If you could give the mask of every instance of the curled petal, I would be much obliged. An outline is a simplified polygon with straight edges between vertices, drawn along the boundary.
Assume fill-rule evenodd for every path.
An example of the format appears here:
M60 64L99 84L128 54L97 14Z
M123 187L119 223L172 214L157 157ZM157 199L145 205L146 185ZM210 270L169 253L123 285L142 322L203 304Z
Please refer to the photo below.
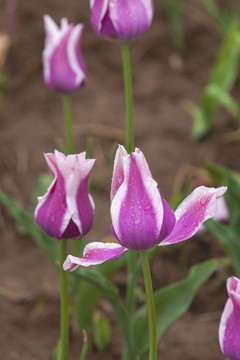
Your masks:
M158 244L163 218L163 207L161 197L157 187L157 183L153 179L144 155L138 148L134 153L127 155L123 158L124 180L121 186L119 187L112 200L111 209L112 224L118 241L123 246L133 250L143 250L148 249Z
M113 243L108 243L94 242L88 244L85 248L83 254L83 258L80 258L69 255L68 256L63 265L64 270L68 271L72 271L76 269L79 265L86 267L93 265L97 265L109 260L114 260L119 258L124 255L127 249L117 244Z
M117 191L123 182L124 180L124 172L123 163L124 159L127 155L127 153L124 147L123 146L119 146L116 152L114 163L113 174L111 188L111 202Z
M224 194L227 189L226 187L213 188L209 188L201 186L196 189L180 204L175 212L176 219L176 223L170 235L158 245L167 245L177 243L185 240L190 238L196 233L203 222L210 218L214 217L216 213L216 202L218 198Z

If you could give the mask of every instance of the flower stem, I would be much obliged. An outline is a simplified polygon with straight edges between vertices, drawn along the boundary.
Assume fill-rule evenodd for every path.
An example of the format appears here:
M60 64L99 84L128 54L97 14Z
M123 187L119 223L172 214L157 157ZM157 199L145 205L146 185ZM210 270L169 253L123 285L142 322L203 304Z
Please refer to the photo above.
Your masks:
M70 103L70 96L66 94L64 94L63 97L63 105L64 109L65 125L66 129L67 145L67 152L68 154L72 154L75 152L74 149L74 142L72 126L71 106Z
M157 345L156 326L156 322L155 307L153 289L152 285L151 274L149 264L147 251L142 251L140 253L143 272L144 278L145 288L147 303L148 312L149 334L149 360L157 360Z
M61 294L61 343L60 360L67 360L68 358L69 335L69 329L68 308L68 282L67 278L68 274L67 273L63 268L63 264L67 256L67 239L61 239L60 242L60 272Z
M134 151L134 137L133 116L133 99L132 88L131 69L130 62L129 47L128 43L124 42L122 44L121 42L122 56L123 65L124 77L125 91L126 113L126 146L128 153L130 153Z

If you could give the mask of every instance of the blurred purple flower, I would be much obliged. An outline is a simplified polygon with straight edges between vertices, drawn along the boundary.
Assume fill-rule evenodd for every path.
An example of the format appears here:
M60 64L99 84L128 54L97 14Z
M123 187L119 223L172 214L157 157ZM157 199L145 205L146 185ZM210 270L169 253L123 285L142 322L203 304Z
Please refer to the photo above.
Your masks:
M219 340L221 349L224 355L231 360L240 360L240 279L233 276L227 279L227 291L229 297L227 301L221 318L219 330Z
M88 191L88 179L95 160L85 158L85 152L66 156L56 150L54 153L45 154L45 159L54 177L45 195L38 198L38 205L35 211L35 218L38 225L49 235L57 239L64 238L81 238L89 231L93 223L94 203Z
M112 260L122 256L127 249L136 250L146 250L157 245L168 245L177 243L188 239L194 235L205 220L215 216L217 199L225 193L227 187L213 188L209 188L201 186L196 189L182 202L174 213L168 204L162 197L155 180L153 179L146 160L142 152L137 148L134 153L128 154L123 146L119 146L115 158L111 192L111 210L112 224L111 228L112 234L118 243L91 243L85 247L83 258L79 258L69 255L64 264L64 269L69 271L74 270L78 265L87 266L99 264L107 260Z
M91 16L91 20L92 26L97 35L105 39L117 39L124 41L135 40L148 30L151 24L153 16L153 4L152 0L90 0L90 6L92 11Z
M78 23L75 27L73 24L69 24L66 18L62 18L60 29L49 15L45 15L44 18L45 33L46 31L45 45L43 53L44 83L52 90L57 92L69 94L85 84L86 76L86 70L80 47L81 38L84 25Z

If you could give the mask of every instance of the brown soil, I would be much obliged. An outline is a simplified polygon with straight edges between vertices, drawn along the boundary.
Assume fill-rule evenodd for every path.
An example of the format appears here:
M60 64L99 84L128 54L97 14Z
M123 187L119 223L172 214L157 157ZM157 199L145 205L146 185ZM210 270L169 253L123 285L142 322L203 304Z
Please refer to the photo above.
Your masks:
M73 23L82 22L86 24L83 42L83 51L88 69L88 83L86 88L75 93L72 97L72 103L77 151L83 151L87 135L93 135L93 156L98 159L93 173L94 181L92 193L96 206L95 223L88 237L90 241L100 241L109 234L110 219L108 193L111 175L108 166L108 155L114 142L123 142L124 116L124 100L120 49L118 45L106 42L96 37L89 23L89 13L88 1L82 4L78 1L26 1L19 3L18 22L12 33L12 41L5 68L9 78L10 88L3 98L0 117L0 187L27 208L31 205L33 191L38 175L48 170L42 154L60 146L64 138L64 129L61 99L45 87L42 80L41 55L44 38L42 19L43 14L48 13L56 20L66 15ZM182 56L177 55L171 45L170 30L162 8L156 6L154 22L149 32L131 46L132 64L134 89L136 144L144 153L165 198L169 200L176 175L195 172L194 167L201 167L205 160L220 163L239 171L240 148L238 143L223 143L223 133L237 128L236 120L223 110L219 112L210 134L201 143L194 143L190 140L191 120L183 108L187 99L197 103L207 79L214 57L222 40L211 18L193 1L186 7L185 18L186 44ZM21 233L6 210L0 206L1 251L0 256L0 316L1 320L0 359L11 360L48 360L59 338L59 287L57 276L42 252L30 238ZM223 360L218 343L218 328L219 320L226 298L225 279L228 274L216 274L198 293L190 309L168 332L159 345L159 357L177 360ZM155 288L177 281L186 276L191 265L209 258L224 255L216 239L207 234L179 245L174 255L166 249L160 251L152 263L153 280ZM94 347L89 352L87 359L119 359L122 348L119 330L110 307L103 298L99 305L109 317L112 325L112 342L103 353L98 353ZM73 327L71 339L71 359L78 359L81 346L81 334ZM121 272L114 277L115 283L124 288L125 274ZM236 84L236 94L240 93L239 84Z

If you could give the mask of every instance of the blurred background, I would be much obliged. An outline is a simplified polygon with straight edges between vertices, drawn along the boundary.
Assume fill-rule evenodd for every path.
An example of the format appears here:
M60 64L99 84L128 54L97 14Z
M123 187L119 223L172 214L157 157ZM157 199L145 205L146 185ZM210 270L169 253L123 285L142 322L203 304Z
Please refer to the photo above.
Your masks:
M42 53L44 42L43 15L48 13L58 24L62 17L67 17L70 23L85 23L82 44L82 49L87 68L87 85L71 96L75 143L77 152L84 151L87 135L92 137L92 157L98 158L92 176L92 193L96 206L94 227L88 236L88 241L100 241L110 235L109 193L111 178L110 164L116 144L125 142L125 113L121 52L117 43L104 41L96 36L90 25L90 11L88 1L75 1L49 0L35 1L6 0L0 2L0 188L29 211L33 208L36 195L34 191L39 175L48 172L43 153L63 148L65 142L63 114L61 98L44 86L42 72ZM164 197L170 202L174 191L182 191L191 177L193 187L203 184L210 186L214 184L203 166L206 161L223 165L239 172L240 151L238 129L240 83L238 73L240 44L238 53L234 55L234 67L231 59L232 49L227 48L218 79L222 79L211 98L215 100L215 108L210 111L210 125L204 134L194 133L193 120L197 112L193 105L199 106L204 113L203 95L214 71L219 52L229 33L229 28L238 29L239 1L162 1L155 1L154 21L149 31L136 42L131 44L131 56L134 97L135 144L144 152L154 178L158 183ZM27 234L16 223L5 207L0 204L0 232L1 236L0 267L0 316L2 327L0 335L0 358L7 360L49 360L58 340L59 312L58 278L44 254ZM226 299L225 284L220 275L217 280L213 278L199 292L190 309L171 329L159 345L159 356L177 360L223 359L218 346L218 325L221 312ZM152 262L154 287L158 288L183 278L191 265L209 258L222 255L223 251L217 240L209 233L198 236L172 250L162 248ZM110 319L112 337L109 344L101 353L93 344L89 351L88 360L120 358L122 344L116 322L109 304L102 298L97 304L97 308ZM79 359L82 337L73 321L71 332L71 360ZM124 296L126 279L124 271L114 274L113 280ZM229 75L228 80L226 85L224 74Z

